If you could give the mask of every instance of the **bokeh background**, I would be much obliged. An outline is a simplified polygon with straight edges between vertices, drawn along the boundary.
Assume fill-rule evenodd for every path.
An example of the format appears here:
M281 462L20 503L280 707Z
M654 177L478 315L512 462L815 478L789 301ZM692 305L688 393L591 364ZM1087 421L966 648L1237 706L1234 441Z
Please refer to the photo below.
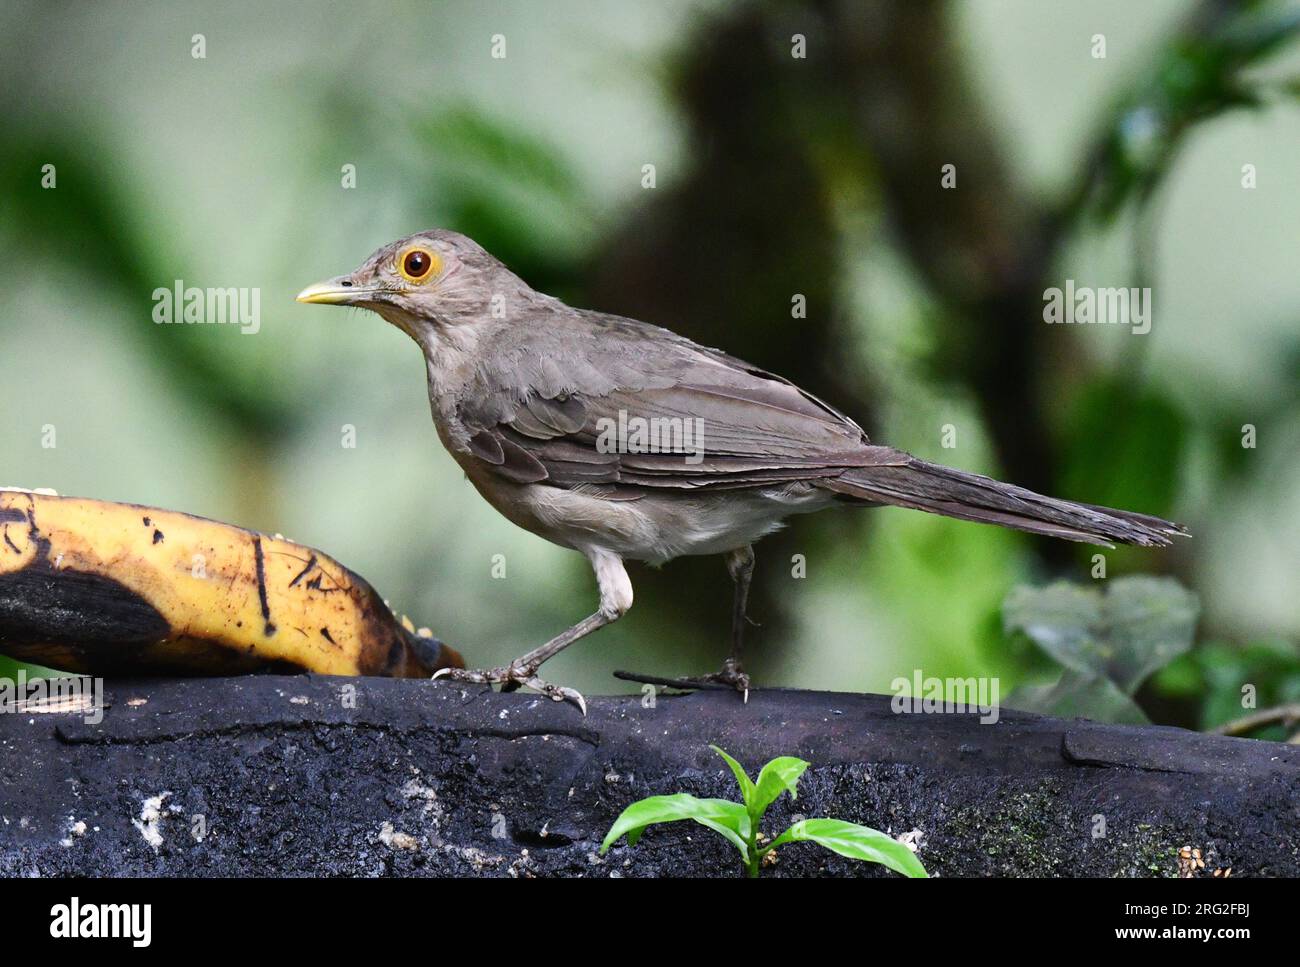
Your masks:
M0 249L5 278L0 288L0 483L169 507L286 535L332 553L477 664L505 662L593 610L595 587L583 558L516 529L483 504L435 439L418 349L372 314L294 304L303 285L353 268L381 243L435 225L470 233L535 286L575 304L645 318L784 374L857 417L874 437L928 458L1063 496L1173 517L1196 535L1171 550L1108 552L1108 580L1134 573L1172 576L1200 599L1195 649L1144 684L1136 699L1155 720L1209 728L1240 712L1241 683L1258 685L1261 705L1300 700L1300 49L1297 4L1104 0L684 2L9 3L0 8ZM1064 579L1090 586L1093 550L897 509L805 517L759 546L750 667L761 683L883 692L897 675L998 676L1004 689L1051 680L1060 669L1025 637L1004 631L1001 604L1014 587ZM548 664L547 677L595 693L631 690L611 669L677 674L711 671L725 654L730 588L721 559L633 568L637 604L627 618ZM1044 325L1043 290L1070 277L1080 285L1153 287L1154 330ZM261 288L261 329L153 324L151 293L178 278L188 285ZM940 188L943 164L956 165L957 188ZM807 297L807 318L791 318L793 294ZM56 165L57 188L40 187L44 164ZM343 166L356 165L356 188L342 188ZM792 57L792 35L806 37L806 58ZM1243 425L1256 427L1257 446L1242 447Z

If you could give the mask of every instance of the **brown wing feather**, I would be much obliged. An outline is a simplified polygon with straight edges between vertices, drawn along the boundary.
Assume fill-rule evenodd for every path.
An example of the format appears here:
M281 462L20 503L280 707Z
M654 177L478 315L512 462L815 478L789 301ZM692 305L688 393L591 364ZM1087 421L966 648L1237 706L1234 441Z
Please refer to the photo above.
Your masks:
M476 385L460 415L471 432L470 449L500 474L519 483L542 480L559 487L606 485L651 489L729 488L772 485L831 476L845 468L877 465L894 459L895 451L870 446L865 433L852 420L787 381L719 351L697 345L674 333L631 320L583 312L544 320L528 331L518 330L492 347L493 363L479 368ZM602 433L619 425L620 417L652 421L670 428L666 452L602 452ZM670 431L686 430L690 420L690 437ZM564 339L550 338L562 328Z

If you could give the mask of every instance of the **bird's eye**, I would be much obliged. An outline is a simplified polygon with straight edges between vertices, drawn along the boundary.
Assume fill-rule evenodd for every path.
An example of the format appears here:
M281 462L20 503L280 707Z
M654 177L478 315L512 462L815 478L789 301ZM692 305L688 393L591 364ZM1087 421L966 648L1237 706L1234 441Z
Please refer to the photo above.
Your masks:
M399 269L403 277L411 282L418 283L426 281L433 273L438 263L437 257L431 252L423 248L412 248L402 255L399 262Z

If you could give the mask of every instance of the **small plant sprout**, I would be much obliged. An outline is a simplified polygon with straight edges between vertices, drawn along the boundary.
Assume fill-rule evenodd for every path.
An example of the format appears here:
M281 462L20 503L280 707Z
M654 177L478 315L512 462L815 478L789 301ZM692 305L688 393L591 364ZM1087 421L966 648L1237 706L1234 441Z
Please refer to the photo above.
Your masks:
M736 847L749 878L757 877L766 855L784 844L807 841L817 843L834 852L852 859L879 863L910 878L929 876L911 848L880 831L849 822L828 818L808 819L795 823L764 847L758 845L759 825L768 807L786 791L795 800L798 781L810 763L794 757L778 757L768 762L753 782L740 763L716 746L710 747L727 762L741 790L742 802L720 799L701 799L688 794L653 796L634 802L621 813L606 836L599 851L603 854L624 834L629 845L634 846L648 826L690 819L717 832Z

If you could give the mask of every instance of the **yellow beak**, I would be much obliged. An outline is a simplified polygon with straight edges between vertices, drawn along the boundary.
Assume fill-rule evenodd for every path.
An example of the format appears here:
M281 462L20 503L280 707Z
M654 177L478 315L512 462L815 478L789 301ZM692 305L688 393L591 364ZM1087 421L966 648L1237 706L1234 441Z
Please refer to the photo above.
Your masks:
M365 291L352 286L351 280L344 276L309 286L300 292L296 297L296 301L301 303L334 305L339 304L346 304L355 300Z

